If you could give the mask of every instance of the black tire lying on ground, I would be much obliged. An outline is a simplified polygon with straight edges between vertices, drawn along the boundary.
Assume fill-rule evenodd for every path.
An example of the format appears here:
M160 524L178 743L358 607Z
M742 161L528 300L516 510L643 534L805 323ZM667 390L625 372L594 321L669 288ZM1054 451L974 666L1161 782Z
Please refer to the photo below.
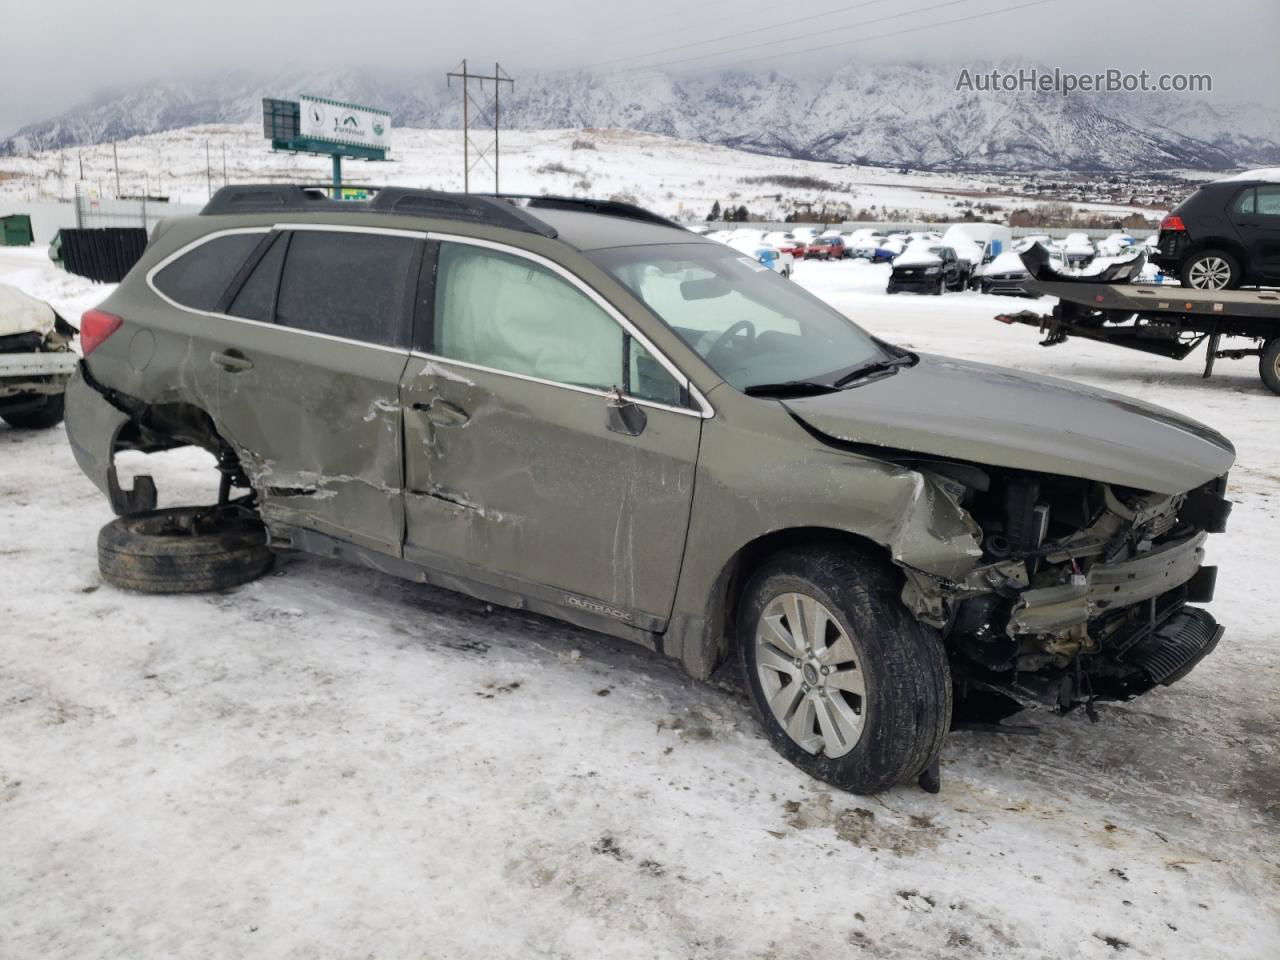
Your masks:
M767 560L752 576L743 593L738 620L738 652L748 690L757 717L774 748L796 766L815 777L854 793L870 794L919 777L940 754L952 713L952 686L947 658L937 631L918 623L901 601L901 584L882 560L869 553L834 546L782 552ZM818 650L838 632L848 638L861 678L858 709L864 725L853 747L828 752L826 742L817 754L799 744L770 704L786 700L785 687L772 694L765 689L757 634L773 603L795 595L817 602L832 618L823 638L807 638ZM795 662L795 682L827 684L841 673L800 669L803 652ZM823 691L823 696L844 697L839 686ZM783 633L796 629L787 622ZM816 727L802 733L819 733ZM776 648L771 661L778 663Z
M117 518L102 528L98 538L99 570L104 581L120 588L149 593L183 593L216 591L246 583L268 572L274 561L264 526L254 512L242 506L227 505L220 507L177 507Z
M63 420L64 412L64 394L52 394L47 396L36 406L8 412L0 412L0 418L13 427L19 429L45 429L53 427ZM18 396L31 396L29 393Z

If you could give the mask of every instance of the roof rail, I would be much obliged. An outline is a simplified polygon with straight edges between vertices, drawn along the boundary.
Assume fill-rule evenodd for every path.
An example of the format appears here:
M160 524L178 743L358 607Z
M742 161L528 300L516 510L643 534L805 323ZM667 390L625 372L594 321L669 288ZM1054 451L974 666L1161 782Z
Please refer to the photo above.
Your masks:
M250 213L324 212L331 213L375 212L440 218L508 228L555 238L558 234L554 228L522 208L491 196L398 187L360 187L373 193L371 200L335 200L325 193L325 187L294 184L253 184L223 187L211 196L200 215Z
M353 187L373 194L369 200L335 200L325 191L332 189L326 184L255 184L226 186L215 192L201 211L201 215L318 211L338 213L374 212L433 217L508 228L554 238L558 235L556 229L529 211L539 209L576 211L678 228L679 224L636 205L620 201L549 195L461 193L390 186L385 187L367 186ZM523 201L523 207L513 201Z
M620 201L550 195L504 194L483 194L505 200L522 200L527 202L527 208L534 209L541 208L584 212L639 221L682 229L681 225L637 205Z

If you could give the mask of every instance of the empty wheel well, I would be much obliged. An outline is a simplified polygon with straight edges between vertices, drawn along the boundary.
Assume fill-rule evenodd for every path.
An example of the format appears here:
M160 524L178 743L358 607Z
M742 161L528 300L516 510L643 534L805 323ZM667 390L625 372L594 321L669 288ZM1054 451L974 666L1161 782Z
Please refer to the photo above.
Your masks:
M866 538L836 529L816 527L801 527L772 532L748 543L731 558L716 581L712 596L708 600L708 622L705 643L716 645L709 665L714 669L733 652L737 632L737 613L745 587L756 570L771 557L785 550L834 547L875 559L897 574L888 549Z
M212 419L202 408L186 403L145 405L121 430L116 439L113 454L122 450L134 450L151 453L187 446L195 446L208 451L218 459L219 470L230 475L236 486L247 486L248 482L234 450L218 432Z

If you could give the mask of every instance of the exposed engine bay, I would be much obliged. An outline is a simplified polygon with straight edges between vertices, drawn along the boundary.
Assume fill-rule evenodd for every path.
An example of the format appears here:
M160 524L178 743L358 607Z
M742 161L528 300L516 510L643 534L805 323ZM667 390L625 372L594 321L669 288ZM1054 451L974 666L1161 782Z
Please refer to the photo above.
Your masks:
M1184 677L1216 644L1223 630L1208 612L1188 604L1212 600L1217 568L1203 565L1206 535L1223 531L1231 504L1225 500L1226 476L1184 494L1168 496L1094 481L939 462L934 475L981 528L982 562L958 583L907 567L903 599L918 618L942 630L959 690L998 692L1023 704L1040 703L1064 710L1095 700L1123 700Z

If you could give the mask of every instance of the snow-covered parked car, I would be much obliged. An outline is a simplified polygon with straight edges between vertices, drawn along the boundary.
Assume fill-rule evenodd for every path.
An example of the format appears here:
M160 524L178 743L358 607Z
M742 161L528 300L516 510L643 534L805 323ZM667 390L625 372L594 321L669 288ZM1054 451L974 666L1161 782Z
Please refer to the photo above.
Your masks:
M76 331L46 303L31 297L14 287L0 283L0 418L13 427L24 429L44 429L58 424L63 416L65 386L79 359L73 348Z
M1020 254L1028 250L1038 243L1048 249L1052 247L1053 243L1052 238L1047 234L1030 234L1022 237L1016 240L1011 247L1013 251Z
M959 258L955 250L951 247L925 241L916 241L894 260L886 292L892 294L903 291L940 295L947 289L964 290L967 266Z
M846 241L846 248L850 257L875 261L877 249L881 249L887 238L883 235L872 230L859 230L853 232Z
M1109 235L1097 243L1097 252L1099 256L1114 257L1122 255L1135 245L1135 239L1132 235L1122 232L1117 232Z
M1096 248L1087 234L1083 233L1072 233L1056 245L1065 264L1069 267L1082 267L1090 263L1097 254Z
M965 266L965 285L976 287L987 266L997 257L1011 248L1013 242L1010 228L1001 225L985 223L967 223L950 226L942 236L941 243L954 249Z
M794 267L794 256L789 253L784 253L777 247L762 240L753 240L749 238L740 238L729 241L727 245L759 262L770 269L789 279Z
M793 261L803 259L806 249L806 243L790 232L777 231L765 234L763 238L764 242L776 247L781 254L791 256Z
M977 287L982 293L1039 298L1041 294L1027 291L1023 285L1030 276L1018 252L1006 250L984 266L983 272L977 279Z

